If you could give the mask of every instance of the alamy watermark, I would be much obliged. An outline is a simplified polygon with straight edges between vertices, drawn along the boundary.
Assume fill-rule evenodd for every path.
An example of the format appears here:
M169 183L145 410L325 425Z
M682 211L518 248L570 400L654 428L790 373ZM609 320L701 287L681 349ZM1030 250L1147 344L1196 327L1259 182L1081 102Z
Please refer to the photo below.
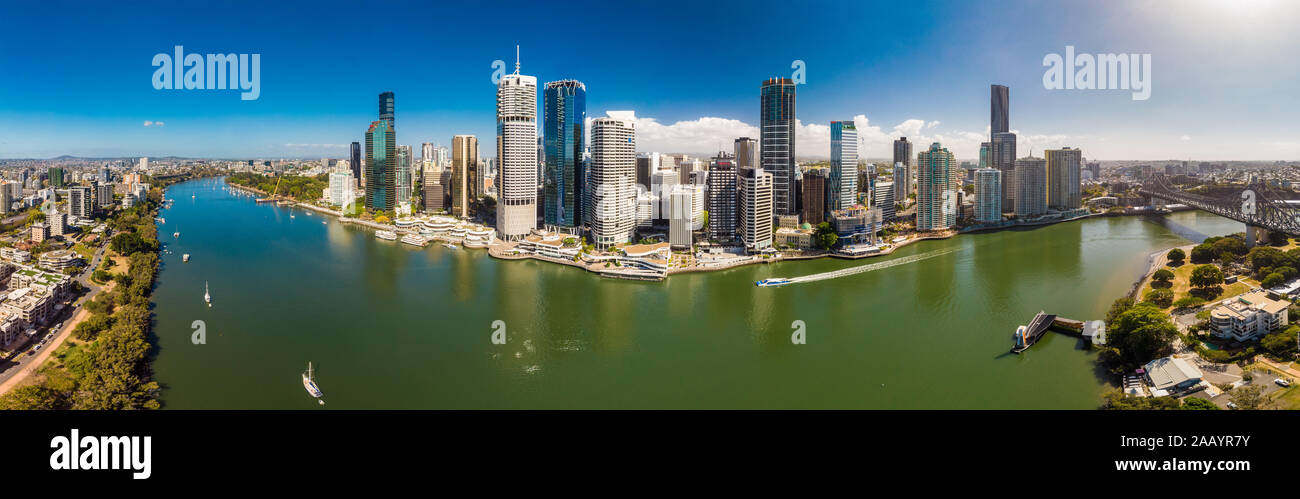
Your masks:
M1151 94L1152 77L1151 54L1115 54L1111 53L1087 54L1076 54L1074 46L1067 44L1064 56L1052 52L1044 56L1042 65L1048 68L1043 75L1043 84L1046 89L1053 90L1067 89L1076 90L1132 90L1132 100L1147 100Z
M160 90L242 90L240 96L241 100L257 100L260 96L260 54L206 54L206 56L195 53L185 54L181 45L175 45L174 54L158 53L152 58L152 65L156 68L152 77L153 88Z

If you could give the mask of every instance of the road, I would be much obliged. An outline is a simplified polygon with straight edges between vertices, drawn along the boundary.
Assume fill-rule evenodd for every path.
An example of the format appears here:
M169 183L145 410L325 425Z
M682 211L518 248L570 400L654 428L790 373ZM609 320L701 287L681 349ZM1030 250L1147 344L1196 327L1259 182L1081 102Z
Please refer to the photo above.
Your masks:
M38 342L43 335L39 329L36 336L28 340L28 345L12 353L0 362L0 396L23 384L68 337L79 323L91 315L89 311L79 306L95 298L102 288L91 281L90 277L102 261L108 239L109 233L105 232L101 239L102 243L93 256L91 262L74 278L86 291L83 295L46 322L58 324L61 320L65 324L57 333L53 339L34 356L25 356L17 362L12 362L8 359L28 350L32 342ZM67 320L74 310L76 313L71 320Z

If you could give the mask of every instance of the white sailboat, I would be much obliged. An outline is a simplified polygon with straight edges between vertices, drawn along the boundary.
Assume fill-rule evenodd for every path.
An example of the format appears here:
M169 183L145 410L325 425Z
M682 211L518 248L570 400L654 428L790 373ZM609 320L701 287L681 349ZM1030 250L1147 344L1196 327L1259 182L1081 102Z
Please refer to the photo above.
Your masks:
M323 396L323 394L314 380L314 376L311 362L309 362L308 370L302 374L302 380L305 390L313 397L319 399ZM323 400L317 400L321 406L325 404Z
M205 280L205 292L204 299L208 306L211 307L212 303L211 302L211 297L209 291L208 284Z
M179 229L178 226L176 230L173 234L174 239L175 238L179 238L180 232L179 234Z

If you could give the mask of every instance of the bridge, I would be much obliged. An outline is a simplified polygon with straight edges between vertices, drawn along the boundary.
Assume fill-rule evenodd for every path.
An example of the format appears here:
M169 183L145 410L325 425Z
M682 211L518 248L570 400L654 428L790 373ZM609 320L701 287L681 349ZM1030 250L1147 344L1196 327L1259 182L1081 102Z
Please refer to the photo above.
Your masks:
M1247 245L1253 248L1259 229L1300 236L1300 207L1285 200L1288 196L1262 182L1255 181L1210 195L1190 193L1177 188L1163 175L1157 174L1137 191L1146 196L1183 204L1227 218L1247 224Z

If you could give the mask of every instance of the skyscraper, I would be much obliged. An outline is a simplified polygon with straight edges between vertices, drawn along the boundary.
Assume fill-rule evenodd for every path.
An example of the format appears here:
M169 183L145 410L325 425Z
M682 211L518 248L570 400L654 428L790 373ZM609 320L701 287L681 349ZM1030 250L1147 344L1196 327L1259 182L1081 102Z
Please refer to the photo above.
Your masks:
M733 151L736 168L760 168L759 151L758 141L747 137L735 138Z
M709 238L716 241L734 241L737 224L737 160L724 152L720 153L710 161L707 179L708 185L707 193L708 197L707 209L709 213L708 228Z
M1007 86L995 84L991 86L991 110L990 133L995 134L1001 133L1009 131L1009 90Z
M379 116L381 120L385 120L389 122L391 128L395 128L395 124L394 120L395 114L395 104L394 93L390 91L391 92L384 92L379 95Z
M381 119L371 123L365 135L366 151L365 159L367 167L365 189L366 193L365 206L369 210L390 211L395 210L397 203L397 158L395 134L391 120Z
M913 153L913 144L904 136L894 141L893 146L893 164L901 163L910 167L912 163Z
M437 165L435 155L434 145L428 142L422 143L420 169L426 169Z
M1016 192L1016 204L1014 209L1017 217L1026 218L1042 215L1047 212L1047 171L1046 162L1043 158L1025 157L1017 160L1015 172Z
M771 176L773 213L779 215L796 214L795 169L795 136L796 130L795 85L790 78L771 78L762 83L760 100L761 166L764 171Z
M48 174L50 187L63 187L65 180L65 169L58 167L52 167L48 169Z
M746 168L739 170L738 176L739 204L738 222L740 226L740 237L748 251L755 252L771 247L773 230L773 182L773 176L761 169Z
M514 73L502 77L497 86L497 113L496 156L499 170L500 194L497 204L497 228L499 236L508 240L517 240L527 235L537 225L538 145L536 114L537 102L536 77L519 74L519 64L517 59Z
M908 165L897 161L894 166L893 173L894 195L896 202L900 203L907 199L912 189L912 183Z
M802 181L802 197L803 201L801 217L805 223L816 225L826 220L826 198L828 186L827 175L827 170L818 168L804 171Z
M975 213L976 221L982 223L1001 222L1003 212L1001 206L1002 195L1001 178L1001 171L990 168L982 168L975 171Z
M952 153L935 141L927 151L918 152L916 163L917 173L917 204L916 227L918 231L944 230L956 225L956 194L952 189L953 182L952 177L956 169L956 162Z
M544 92L544 113L543 130L545 164L543 182L544 224L551 226L574 228L582 225L584 193L583 155L585 148L585 85L574 79L547 83Z
M408 145L400 145L397 150L398 159L397 162L397 201L399 205L410 203L413 193L413 185L414 181L412 171L412 148Z
M82 186L73 186L68 189L69 196L68 205L68 216L86 219L90 219L93 214L93 206L91 200L92 193L90 187Z
M853 121L832 121L830 125L831 137L831 164L827 186L828 191L826 197L827 211L831 211L849 208L855 205L858 189L857 158L857 131Z
M475 180L478 167L478 145L477 138L473 135L455 135L453 139L450 187L451 204L450 209L454 216L469 218L474 215L475 203L481 193L475 189Z
M1082 161L1081 150L1065 147L1061 149L1049 149L1045 151L1045 157L1047 168L1047 204L1049 208L1060 210L1071 210L1082 207L1081 186Z
M1003 195L1002 210L1014 210L1016 197L1015 179L1016 171L1016 146L1017 138L1016 134L1009 132L995 133L991 138L991 155L992 167L1001 171Z
M893 182L883 181L878 181L873 185L872 202L872 206L875 211L880 214L881 220L892 220L896 215L896 200L894 195L895 191Z
M359 182L361 178L361 148L360 143L355 141L351 143L351 159L349 164L352 174L354 182Z
M590 182L593 218L590 225L594 244L601 249L618 244L630 242L634 226L637 190L633 183L635 179L635 129L632 121L603 117L594 119L591 123L591 161Z

